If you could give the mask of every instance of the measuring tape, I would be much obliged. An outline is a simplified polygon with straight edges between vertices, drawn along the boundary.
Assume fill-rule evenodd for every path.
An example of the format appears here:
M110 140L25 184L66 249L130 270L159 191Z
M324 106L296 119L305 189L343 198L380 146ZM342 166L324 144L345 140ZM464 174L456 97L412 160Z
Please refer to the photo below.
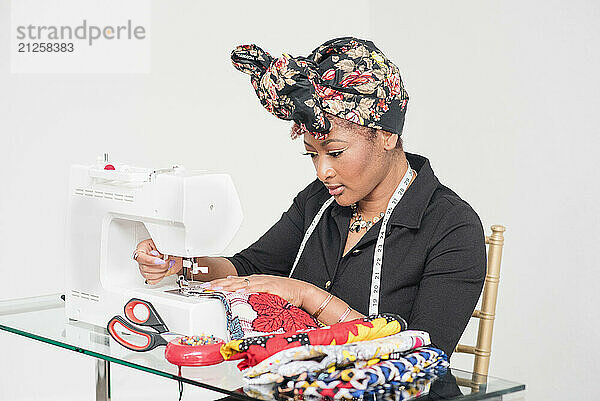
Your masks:
M414 174L407 160L407 170L403 178L395 191L388 204L377 239L374 256L374 260L372 272L371 288L369 306L369 314L377 314L379 304L381 272L383 257L385 234L388 221L395 207L400 201L407 189L414 175ZM306 231L293 265L288 277L292 276L309 238L313 232L325 211L333 202L335 199L332 195L322 206Z
M291 278L294 271L300 258L306 244L309 238L316 227L322 216L324 212L327 208L335 199L333 196L327 200L323 205L311 223L302 241L298 252L291 270L288 277Z

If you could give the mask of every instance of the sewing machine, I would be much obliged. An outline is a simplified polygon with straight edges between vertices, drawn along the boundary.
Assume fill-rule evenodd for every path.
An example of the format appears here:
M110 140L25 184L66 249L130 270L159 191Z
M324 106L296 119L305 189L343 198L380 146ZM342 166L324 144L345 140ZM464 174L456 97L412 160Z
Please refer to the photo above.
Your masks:
M172 332L189 335L205 333L228 339L224 307L219 300L201 299L180 294L176 275L167 276L157 285L147 285L132 257L137 243L151 237L161 254L183 257L187 267L197 270L202 267L191 266L192 257L219 255L227 246L241 225L242 213L240 202L231 178L225 174L189 173L182 167L159 169L140 168L109 162L107 154L94 165L75 165L71 167L66 238L66 317L104 327L110 318L123 312L123 305L132 298L140 298L152 303Z

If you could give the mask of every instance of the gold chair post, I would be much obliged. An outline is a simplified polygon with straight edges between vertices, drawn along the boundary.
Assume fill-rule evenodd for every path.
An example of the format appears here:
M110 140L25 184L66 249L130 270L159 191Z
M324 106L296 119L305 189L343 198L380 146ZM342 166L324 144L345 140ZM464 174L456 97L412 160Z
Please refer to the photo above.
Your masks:
M491 228L493 234L485 239L489 245L486 277L484 286L481 309L478 314L480 319L476 346L474 352L475 356L474 367L474 373L481 375L487 375L489 367L496 307L502 254L504 239L503 234L505 227L498 225L493 225Z
M467 385L476 393L480 388L486 384L490 360L493 330L499 282L501 261L504 242L504 235L505 227L500 225L491 226L492 236L486 236L485 242L488 246L486 276L482 296L482 304L481 309L473 312L472 317L480 319L478 330L477 341L475 346L470 346L461 344L457 345L455 351L461 353L467 353L475 355L474 362L472 380L458 385Z

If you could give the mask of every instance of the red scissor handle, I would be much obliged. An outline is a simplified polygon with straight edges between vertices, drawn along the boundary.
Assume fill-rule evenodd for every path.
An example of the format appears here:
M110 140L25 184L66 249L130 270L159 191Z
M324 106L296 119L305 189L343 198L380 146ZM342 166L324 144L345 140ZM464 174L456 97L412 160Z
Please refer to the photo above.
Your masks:
M141 352L148 351L162 345L166 345L167 341L157 333L151 332L137 328L120 316L115 316L107 323L107 330L113 339L123 346L131 350ZM120 324L132 333L145 337L146 343L142 345L133 344L124 339L115 329L116 322Z
M168 329L158 313L150 302L137 298L133 298L127 302L124 307L124 314L130 321L142 326L148 326L153 328L159 333L163 333L168 331ZM144 320L138 318L134 313L134 308L139 305L141 305L146 308L147 316Z

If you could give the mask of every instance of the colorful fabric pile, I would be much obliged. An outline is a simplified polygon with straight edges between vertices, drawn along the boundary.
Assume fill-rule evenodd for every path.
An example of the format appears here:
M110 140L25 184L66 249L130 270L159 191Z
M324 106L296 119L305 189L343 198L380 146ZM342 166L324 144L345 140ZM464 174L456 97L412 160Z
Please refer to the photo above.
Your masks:
M421 395L428 394L431 386L432 380L428 379L419 379L411 384L404 385L386 384L375 390L363 392L361 397L353 398L353 400L370 401L404 401L415 398ZM302 396L298 395L298 390L279 392L274 390L272 386L258 385L260 386L250 385L246 385L243 389L246 394L254 398L264 400L290 400L319 401L337 399L342 399L342 393L336 397L310 395L311 392L304 392Z
M255 384L275 383L285 377L295 376L307 372L324 372L349 366L363 367L372 365L382 359L388 359L391 354L401 352L407 352L419 347L430 344L429 335L422 331L403 331L393 335L368 341L362 341L338 345L304 345L289 349L285 349L267 358L256 365L244 371L244 376L248 382Z
M224 345L221 350L224 359L243 359L238 365L241 371L256 365L271 356L283 350L294 348L305 345L337 345L372 340L396 334L406 329L407 325L404 319L396 315L384 313L320 328L288 332L281 334L266 335L231 341Z
M428 391L431 379L444 374L448 366L447 357L442 351L431 346L428 332L408 330L406 321L397 315L384 313L323 327L308 313L290 304L278 296L264 293L234 293L222 291L192 290L188 295L216 298L222 301L226 311L231 340L220 348L224 359L241 360L238 365L248 385L244 390L258 398L310 398L350 399L365 396L374 392L393 394L395 401L412 398Z
M316 373L303 373L299 375L285 378L277 385L275 392L280 395L285 394L292 396L309 396L330 397L334 399L351 399L361 397L367 392L386 390L386 385L395 388L408 387L413 389L406 395L414 395L416 389L419 395L426 389L414 384L419 383L418 379L429 379L440 376L446 372L448 364L447 357L443 351L432 347L423 347L393 359L380 361L370 366L356 367L356 366L330 372Z
M363 396L374 391L392 391L397 399L406 399L428 391L430 380L445 373L448 365L447 357L442 350L432 347L428 333L414 330L406 330L406 322L396 314L380 314L326 327L249 338L229 342L220 349L224 359L242 359L239 366L248 385L245 390L257 397L297 398L310 399L314 397L333 399L350 399Z
M395 400L402 400L418 396L428 391L432 380L445 374L448 366L447 357L442 350L431 347L420 347L405 353L388 354L389 357L376 358L365 361L357 361L348 365L331 367L325 371L313 370L290 376L280 376L275 385L267 383L260 383L255 380L248 380L249 384L245 390L255 393L263 394L267 398L274 395L278 399L297 399L301 397L306 400L314 397L338 400L359 398L371 393L392 393Z

